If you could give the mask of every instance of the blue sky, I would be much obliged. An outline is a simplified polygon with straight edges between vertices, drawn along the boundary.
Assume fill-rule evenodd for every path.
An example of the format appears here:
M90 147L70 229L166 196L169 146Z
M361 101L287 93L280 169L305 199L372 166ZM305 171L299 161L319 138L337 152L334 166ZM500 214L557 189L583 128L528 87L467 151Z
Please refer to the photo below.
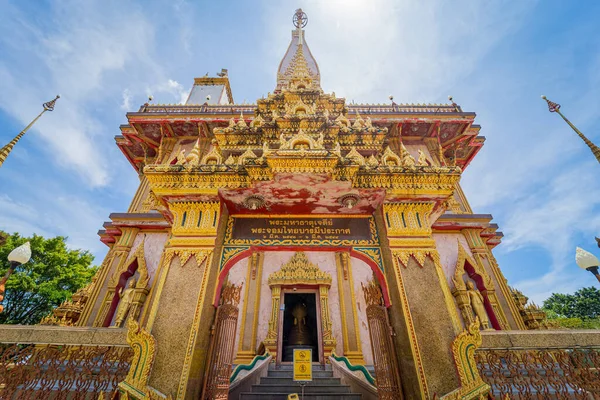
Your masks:
M542 93L563 105L562 110L594 141L600 145L600 38L597 24L600 17L600 1L395 1L387 0L214 2L210 1L16 1L0 0L0 143L8 142L58 92L62 96L54 112L48 114L23 138L0 171L0 230L67 236L72 247L92 250L99 264L107 250L95 234L111 212L125 212L137 187L138 177L113 142L127 110L136 110L151 93L158 103L176 103L186 96L195 77L228 68L236 102L251 102L274 89L277 66L289 43L293 10L301 6L309 16L306 37L321 70L323 88L351 101L382 103L393 93L396 102L444 102L450 93L464 110L476 112L487 143L463 176L462 183L476 213L492 213L506 238L494 252L509 282L539 302L553 292L570 292L595 283L592 276L574 266L574 247L578 245L598 254L593 237L600 234L600 167L587 148L539 98Z

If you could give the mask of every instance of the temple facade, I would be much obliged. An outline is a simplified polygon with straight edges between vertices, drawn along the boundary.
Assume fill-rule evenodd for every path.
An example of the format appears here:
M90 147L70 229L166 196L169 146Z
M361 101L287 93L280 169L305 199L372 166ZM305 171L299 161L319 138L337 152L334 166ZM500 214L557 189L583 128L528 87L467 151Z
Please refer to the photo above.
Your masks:
M178 105L146 104L128 116L115 141L140 177L140 185L127 212L114 213L99 234L110 250L92 284L58 309L45 323L127 330L135 354L131 371L118 390L126 398L226 398L238 380L249 379L262 360L284 370L296 348L311 350L315 368L340 367L384 399L476 398L490 391L474 368L473 351L481 341L480 331L523 330L538 327L542 317L526 307L521 294L511 291L491 251L503 237L489 214L474 214L461 188L460 176L485 143L473 112L464 111L456 104L353 104L322 90L319 68L305 39L306 14L296 11L290 45L282 58L271 93L252 104L235 104L226 69L215 77L196 78L187 103Z

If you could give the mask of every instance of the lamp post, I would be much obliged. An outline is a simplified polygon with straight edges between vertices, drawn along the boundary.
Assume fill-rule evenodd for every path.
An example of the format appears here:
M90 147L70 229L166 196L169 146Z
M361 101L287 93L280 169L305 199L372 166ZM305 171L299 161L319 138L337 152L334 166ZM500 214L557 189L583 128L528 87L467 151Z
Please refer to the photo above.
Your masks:
M576 262L579 267L592 273L600 283L600 271L599 273L600 260L596 256L589 252L577 246L576 251Z
M18 247L11 251L7 258L10 263L9 269L7 271L4 277L0 281L0 313L3 312L4 307L2 304L3 298L4 300L5 286L6 282L17 267L28 262L31 257L31 250L30 243L26 241L26 243Z

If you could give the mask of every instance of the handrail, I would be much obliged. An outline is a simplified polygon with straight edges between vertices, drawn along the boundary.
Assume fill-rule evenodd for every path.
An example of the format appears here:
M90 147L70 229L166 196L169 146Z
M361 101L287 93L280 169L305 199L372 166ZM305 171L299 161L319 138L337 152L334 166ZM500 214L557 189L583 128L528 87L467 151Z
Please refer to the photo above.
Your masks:
M255 367L257 362L260 361L267 359L271 354L270 354L267 349L263 355L256 355L253 359L250 364L241 364L236 366L230 377L229 383L233 383L237 376L240 372L246 370L246 371L250 371Z
M332 351L331 355L335 360L339 362L343 362L350 371L358 371L362 373L370 384L375 386L375 379L365 367L361 365L355 365L351 364L349 360L345 357L341 356L342 357L338 356L333 352Z

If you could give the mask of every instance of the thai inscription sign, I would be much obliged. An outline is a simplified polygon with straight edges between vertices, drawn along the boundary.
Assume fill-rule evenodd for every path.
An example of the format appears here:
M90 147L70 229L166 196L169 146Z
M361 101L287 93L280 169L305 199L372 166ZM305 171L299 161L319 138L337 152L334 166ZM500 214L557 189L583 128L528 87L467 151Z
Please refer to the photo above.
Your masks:
M313 218L307 217L297 218L273 217L265 216L265 218L254 218L234 217L230 238L235 240L300 242L309 241L373 241L373 235L371 227L371 218L353 218L323 217Z

